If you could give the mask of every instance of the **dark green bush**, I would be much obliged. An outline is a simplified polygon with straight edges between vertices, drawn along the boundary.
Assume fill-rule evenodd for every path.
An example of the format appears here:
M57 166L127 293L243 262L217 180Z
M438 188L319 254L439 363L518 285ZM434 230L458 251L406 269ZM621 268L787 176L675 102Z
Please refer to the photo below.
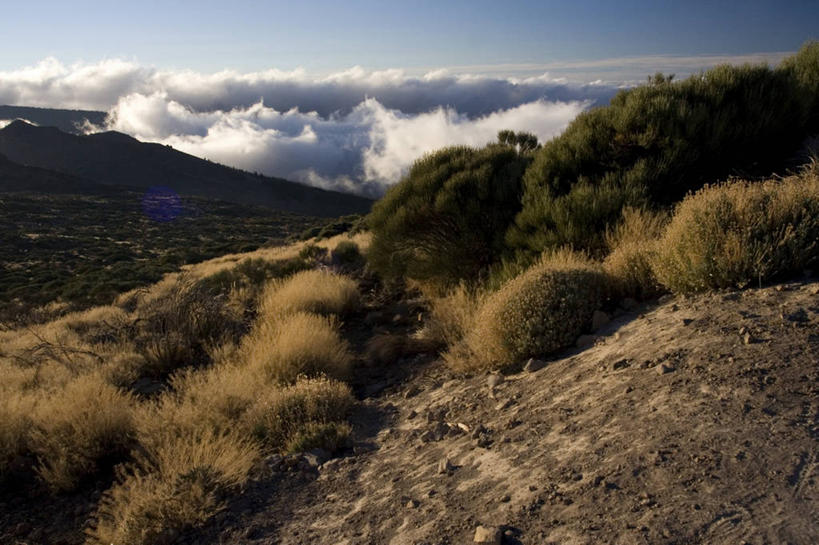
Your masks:
M648 84L618 93L609 105L579 115L560 136L544 144L524 176L523 208L508 236L509 243L522 252L535 253L567 243L591 250L601 249L602 229L618 220L622 206L642 206L645 199L657 206L678 201L688 192L734 174L763 175L781 167L785 159L796 150L801 142L816 128L819 87L819 43L811 43L774 70L766 66L720 66L677 83L666 77L651 78Z
M358 246L355 242L345 240L338 243L332 251L332 256L333 260L343 265L353 265L358 264L363 259Z
M473 279L499 259L505 251L504 234L520 207L520 182L529 159L509 145L491 145L484 148L450 147L428 155L416 161L402 182L390 189L384 198L377 202L369 218L373 239L368 255L371 266L385 277L391 278L403 276L442 285L455 283L463 279Z

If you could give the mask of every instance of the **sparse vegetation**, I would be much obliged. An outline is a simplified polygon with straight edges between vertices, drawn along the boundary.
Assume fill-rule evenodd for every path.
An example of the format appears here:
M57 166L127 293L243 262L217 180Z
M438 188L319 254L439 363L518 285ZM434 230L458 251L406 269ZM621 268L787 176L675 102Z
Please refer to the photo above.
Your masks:
M598 252L602 250L604 229L617 221L624 206L664 205L682 198L687 192L736 174L768 175L780 167L805 138L817 130L817 97L819 86L819 42L806 45L774 70L766 66L720 66L678 82L666 77L654 77L648 84L620 92L609 105L580 114L560 136L544 144L524 176L522 209L509 233L509 242L517 251L530 254L568 244Z
M790 274L798 274L819 262L819 177L814 169L784 180L772 180L762 183L736 181L706 188L688 197L678 205L672 219L659 244L654 263L654 270L660 282L674 292L687 293L730 287L742 287L769 281Z

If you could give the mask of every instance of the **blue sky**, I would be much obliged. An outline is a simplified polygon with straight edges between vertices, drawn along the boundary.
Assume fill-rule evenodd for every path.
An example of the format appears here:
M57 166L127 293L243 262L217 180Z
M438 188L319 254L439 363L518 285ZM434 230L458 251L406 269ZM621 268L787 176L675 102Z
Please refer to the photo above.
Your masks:
M66 1L9 2L4 5L0 71L31 65L51 55L66 63L114 58L129 59L161 68L188 69L210 72L228 68L242 71L304 67L312 72L328 72L358 65L371 69L397 68L418 69L458 66L548 63L652 55L684 56L793 51L806 40L819 38L819 1L676 1L596 0L581 2L472 0L395 2L362 0L340 1L278 1L222 0L121 2L76 0Z

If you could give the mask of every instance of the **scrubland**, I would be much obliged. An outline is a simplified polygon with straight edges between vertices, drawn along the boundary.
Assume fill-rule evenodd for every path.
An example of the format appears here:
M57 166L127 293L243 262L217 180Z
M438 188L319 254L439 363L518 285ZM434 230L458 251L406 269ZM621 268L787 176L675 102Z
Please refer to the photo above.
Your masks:
M505 133L484 148L448 148L423 157L376 206L366 221L369 230L230 255L183 268L149 288L126 292L107 305L44 323L0 330L0 478L13 484L36 478L56 495L78 490L91 478L108 483L86 530L89 543L170 543L184 531L206 524L247 482L264 457L319 448L331 453L344 450L351 428L347 418L356 403L349 381L361 365L387 365L413 350L437 354L455 376L519 371L529 358L551 358L591 331L595 316L670 294L687 295L727 288L757 286L803 275L819 266L819 165L798 144L819 130L819 44L809 44L778 67L721 67L678 83L661 75L616 97L610 106L582 114L562 135L539 146L526 134ZM409 311L394 316L412 333L406 339L374 327L372 318L411 300L421 309L415 322Z

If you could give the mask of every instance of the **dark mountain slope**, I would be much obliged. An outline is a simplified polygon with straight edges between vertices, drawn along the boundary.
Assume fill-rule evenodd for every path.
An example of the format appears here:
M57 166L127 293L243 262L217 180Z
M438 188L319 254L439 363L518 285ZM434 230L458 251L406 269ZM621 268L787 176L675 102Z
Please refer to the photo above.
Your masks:
M125 185L143 188L158 186L168 187L181 194L211 197L242 204L257 205L284 211L328 217L367 212L371 204L371 200L356 196L314 188L277 178L264 177L214 163L177 151L167 146L141 142L121 133L109 132L83 136L68 134L52 127L36 127L21 121L15 121L0 131L0 152L15 162L79 176L101 184Z
M0 120L26 119L40 126L56 127L63 131L78 134L78 127L83 125L87 121L96 125L101 125L105 120L107 114L105 112L86 110L74 110L41 108L21 106L0 105Z

